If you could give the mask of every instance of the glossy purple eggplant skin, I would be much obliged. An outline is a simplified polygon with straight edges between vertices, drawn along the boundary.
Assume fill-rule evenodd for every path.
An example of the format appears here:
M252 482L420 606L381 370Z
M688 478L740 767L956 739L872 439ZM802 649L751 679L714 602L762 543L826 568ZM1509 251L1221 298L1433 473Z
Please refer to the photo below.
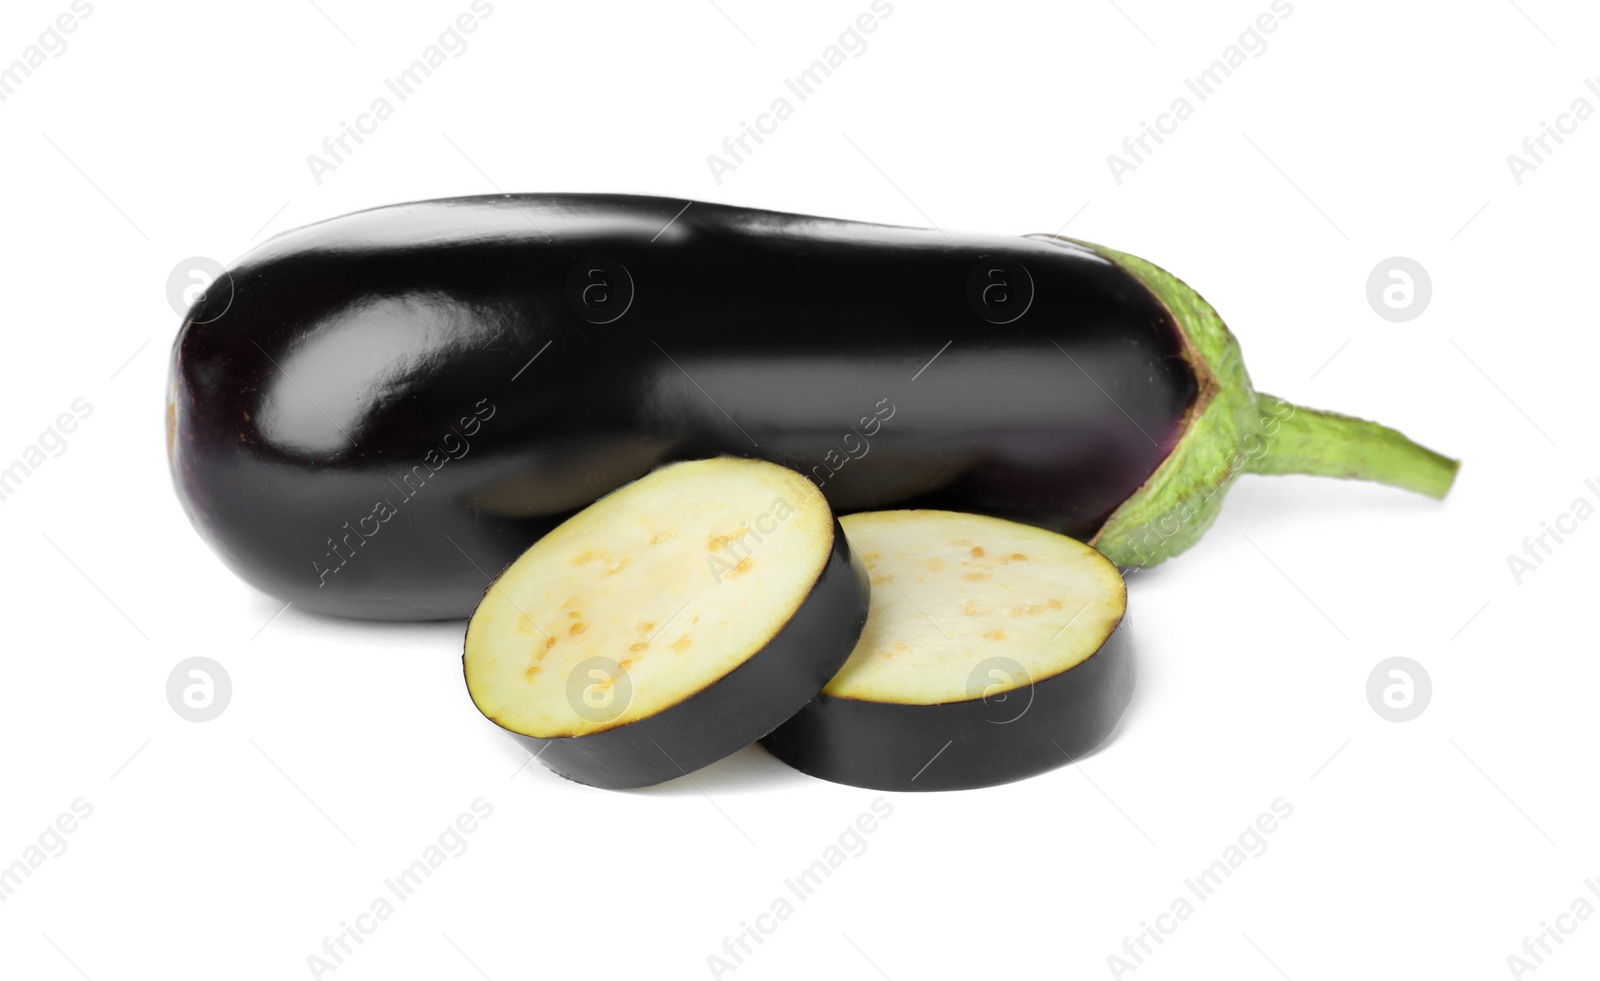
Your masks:
M761 457L813 476L837 512L918 506L992 514L1088 538L1171 452L1199 389L1171 315L1135 278L1107 260L1070 243L901 228L651 197L571 194L474 197L386 207L336 218L275 237L242 258L191 308L173 348L167 441L177 492L195 527L234 571L257 588L310 612L391 620L468 617L492 577L549 529L602 495L668 461L731 454ZM1017 263L1033 288L1024 313L1004 324L972 298L974 276L1001 282L991 293L1019 304Z

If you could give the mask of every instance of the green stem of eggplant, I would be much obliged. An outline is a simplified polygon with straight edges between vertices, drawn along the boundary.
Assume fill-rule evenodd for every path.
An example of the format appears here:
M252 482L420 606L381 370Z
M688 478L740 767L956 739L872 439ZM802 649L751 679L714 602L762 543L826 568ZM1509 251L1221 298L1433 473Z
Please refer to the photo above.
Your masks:
M1326 411L1291 405L1266 395L1258 395L1258 405L1268 406L1276 402L1288 411L1273 412L1278 422L1277 430L1264 437L1265 451L1251 456L1243 469L1257 474L1306 474L1373 481L1405 489L1439 499L1447 495L1460 463L1416 443L1396 430L1373 422Z

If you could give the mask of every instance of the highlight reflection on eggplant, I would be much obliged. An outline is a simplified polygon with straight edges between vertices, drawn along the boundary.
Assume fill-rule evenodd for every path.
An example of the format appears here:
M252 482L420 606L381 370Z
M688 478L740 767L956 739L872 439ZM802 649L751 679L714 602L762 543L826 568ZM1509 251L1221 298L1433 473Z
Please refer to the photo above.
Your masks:
M565 194L450 199L362 211L276 236L242 258L190 310L173 349L168 408L168 449L179 498L202 537L246 581L305 610L390 620L467 616L490 575L582 506L665 462L731 454L772 460L811 476L838 512L895 507L945 508L1008 517L1092 541L1121 566L1152 565L1189 547L1209 525L1236 474L1302 472L1377 480L1442 497L1456 464L1384 427L1255 395L1232 337L1206 301L1158 267L1114 250L1048 236L959 235L647 197Z
M684 775L741 749L780 724L814 696L848 656L866 620L869 586L823 496L801 474L755 459L721 458L672 464L611 493L550 532L495 579L469 623L462 662L468 690L481 713L526 744L545 766L575 781L606 788L637 788Z
M816 698L762 741L768 751L798 769L826 780L880 790L956 790L1001 784L1062 766L1094 749L1111 733L1132 697L1135 670L1126 611L1126 586L1117 569L1094 549L1064 536L1018 523L977 515L922 510L856 513L840 521L871 575L872 594L867 624L850 658Z

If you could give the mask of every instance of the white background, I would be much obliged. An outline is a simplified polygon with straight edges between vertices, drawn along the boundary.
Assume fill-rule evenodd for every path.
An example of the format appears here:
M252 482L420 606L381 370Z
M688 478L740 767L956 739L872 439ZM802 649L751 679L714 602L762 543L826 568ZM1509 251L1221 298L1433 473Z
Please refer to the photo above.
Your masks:
M79 396L94 412L0 507L6 584L0 699L0 864L10 863L80 796L94 812L0 907L0 972L16 978L290 978L479 796L495 810L452 858L332 975L341 978L711 977L706 958L770 904L877 796L793 773L757 748L649 793L598 792L550 776L475 712L459 680L460 623L370 625L305 616L235 580L192 532L173 495L163 450L165 362L178 321L163 292L175 263L198 254L228 262L277 230L384 202L505 190L638 192L893 223L1015 234L1058 230L1144 255L1185 277L1229 318L1261 390L1383 421L1466 462L1445 504L1382 487L1308 478L1243 477L1201 546L1130 584L1142 675L1138 697L1114 743L1080 765L992 791L892 797L893 816L729 978L1109 977L1108 960L1280 796L1294 815L1131 976L1155 978L1507 977L1509 956L1597 877L1595 565L1600 519L1586 522L1518 585L1505 560L1600 481L1593 435L1598 119L1588 120L1518 185L1505 158L1581 95L1600 67L1594 7L1544 0L1407 3L1297 1L1268 42L1119 186L1105 160L1268 8L1268 0L935 4L900 0L853 57L719 185L705 160L869 8L867 0L771 5L745 0L523 5L501 0L455 56L320 185L305 161L468 7L468 1L95 4L61 52L0 103L0 254L5 304L0 463L18 457ZM183 721L163 694L169 670L195 654L216 658L233 677L233 702L215 722ZM1392 655L1415 657L1433 677L1433 702L1415 722L1384 722L1366 701L1367 674ZM1408 324L1380 320L1365 300L1368 272L1398 254L1431 271L1432 305ZM68 2L9 0L0 13L0 64L20 55ZM1580 924L1536 971L1539 981L1592 976L1600 963L1599 917Z

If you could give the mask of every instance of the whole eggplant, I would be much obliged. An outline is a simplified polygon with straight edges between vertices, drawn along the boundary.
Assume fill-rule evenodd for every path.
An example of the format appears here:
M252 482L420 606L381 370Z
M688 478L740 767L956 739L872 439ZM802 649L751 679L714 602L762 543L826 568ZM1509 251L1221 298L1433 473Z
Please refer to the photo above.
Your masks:
M1232 336L1206 301L1168 273L1131 255L1053 236L977 237L633 195L548 194L459 198L385 207L336 218L277 236L238 260L190 309L173 348L167 414L169 457L179 497L196 528L238 576L303 610L374 619L450 619L470 615L492 576L574 511L665 462L725 454L762 457L810 475L837 511L923 507L984 513L1048 527L1091 542L1122 566L1150 566L1190 546L1206 528L1236 474L1301 472L1372 479L1443 497L1457 465L1382 425L1302 408L1253 392Z

